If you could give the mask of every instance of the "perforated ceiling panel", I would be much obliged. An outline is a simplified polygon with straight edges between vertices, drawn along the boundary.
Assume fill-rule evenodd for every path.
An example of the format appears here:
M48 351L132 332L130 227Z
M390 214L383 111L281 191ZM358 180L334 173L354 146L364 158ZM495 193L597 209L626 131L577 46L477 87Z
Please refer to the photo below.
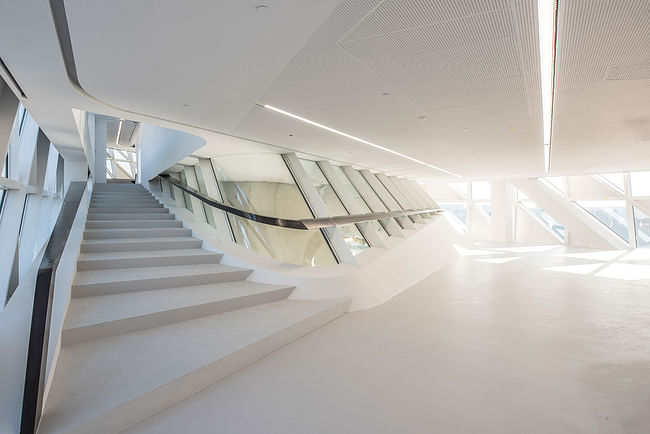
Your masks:
M265 95L262 101L447 169L469 176L502 175L527 175L543 170L543 162L536 12L536 0L491 0L483 1L403 0L363 1L349 0L341 3L329 19L297 55ZM325 148L331 158L363 162L367 166L390 164L376 167L419 176L439 176L438 172L392 156L384 156L364 146L325 132L304 130L293 121L284 122L276 115L256 108L237 126L240 133L318 154Z
M557 172L570 172L578 170L588 172L647 169L650 165L650 1L646 0L561 0L559 4L558 41L552 165Z

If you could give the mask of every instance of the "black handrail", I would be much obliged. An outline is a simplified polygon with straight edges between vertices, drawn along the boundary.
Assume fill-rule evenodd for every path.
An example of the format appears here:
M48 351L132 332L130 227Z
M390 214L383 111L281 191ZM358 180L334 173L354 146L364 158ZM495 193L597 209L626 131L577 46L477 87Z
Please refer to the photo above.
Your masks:
M303 219L286 219L261 215L224 204L215 200L167 175L158 175L177 187L207 204L231 214L256 222L269 225L301 230L307 230L352 224L395 217L403 217L413 215L437 213L444 211L439 208L370 213L364 214L358 214L343 216Z
M55 275L58 264L68 238L77 211L86 186L86 182L71 182L69 186L55 225L50 236L45 252L38 270L35 288L27 360L20 432L24 434L35 434L41 417L43 394L47 361L49 334Z

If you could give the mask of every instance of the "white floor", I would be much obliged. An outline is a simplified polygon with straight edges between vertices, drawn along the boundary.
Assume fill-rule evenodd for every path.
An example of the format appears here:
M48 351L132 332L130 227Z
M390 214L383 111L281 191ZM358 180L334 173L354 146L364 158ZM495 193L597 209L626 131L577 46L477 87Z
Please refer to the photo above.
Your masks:
M174 407L136 426L129 433L437 433L650 433L650 250L599 252L550 247L462 251L464 257L380 307L346 316L289 345Z

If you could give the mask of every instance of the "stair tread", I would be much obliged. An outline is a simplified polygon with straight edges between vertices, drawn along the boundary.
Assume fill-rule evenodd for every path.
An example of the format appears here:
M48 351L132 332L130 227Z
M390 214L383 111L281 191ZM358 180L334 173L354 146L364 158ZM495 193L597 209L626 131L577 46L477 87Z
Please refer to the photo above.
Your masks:
M235 271L247 270L239 267L234 267L221 264L193 264L191 265L180 265L174 266L152 267L122 268L102 270L81 270L77 272L73 285L74 286L109 283L114 282L136 281L150 279L156 279L178 277L208 273L225 273Z
M154 390L266 338L345 302L339 299L334 300L300 301L284 300L139 331L123 335L76 344L62 349L61 354L39 432L44 434L63 431L144 395Z
M257 283L245 281L235 281L222 283L154 290L75 298L71 302L66 319L65 329L69 329L102 323L179 308L226 300L249 295L279 290L288 288L285 286Z
M84 261L101 260L123 259L158 258L178 256L196 256L217 255L221 255L220 253L208 251L200 248L195 248L193 249L180 249L158 250L129 251L111 252L89 252L80 254L79 259Z
M198 241L198 239L190 236L182 236L178 237L167 237L145 238L114 239L100 239L82 240L82 245L110 244L127 243L131 243L135 244L139 243L162 242L176 241L183 240L191 240Z

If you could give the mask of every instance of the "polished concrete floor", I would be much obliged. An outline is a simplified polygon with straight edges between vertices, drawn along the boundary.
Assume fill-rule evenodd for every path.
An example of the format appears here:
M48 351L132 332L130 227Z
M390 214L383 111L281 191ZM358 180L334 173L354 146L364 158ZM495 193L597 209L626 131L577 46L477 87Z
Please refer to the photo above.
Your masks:
M483 246L479 249L465 250L457 261L377 308L348 315L291 344L174 407L134 427L129 433L555 433L650 433L650 250L597 252L550 246L504 249Z

